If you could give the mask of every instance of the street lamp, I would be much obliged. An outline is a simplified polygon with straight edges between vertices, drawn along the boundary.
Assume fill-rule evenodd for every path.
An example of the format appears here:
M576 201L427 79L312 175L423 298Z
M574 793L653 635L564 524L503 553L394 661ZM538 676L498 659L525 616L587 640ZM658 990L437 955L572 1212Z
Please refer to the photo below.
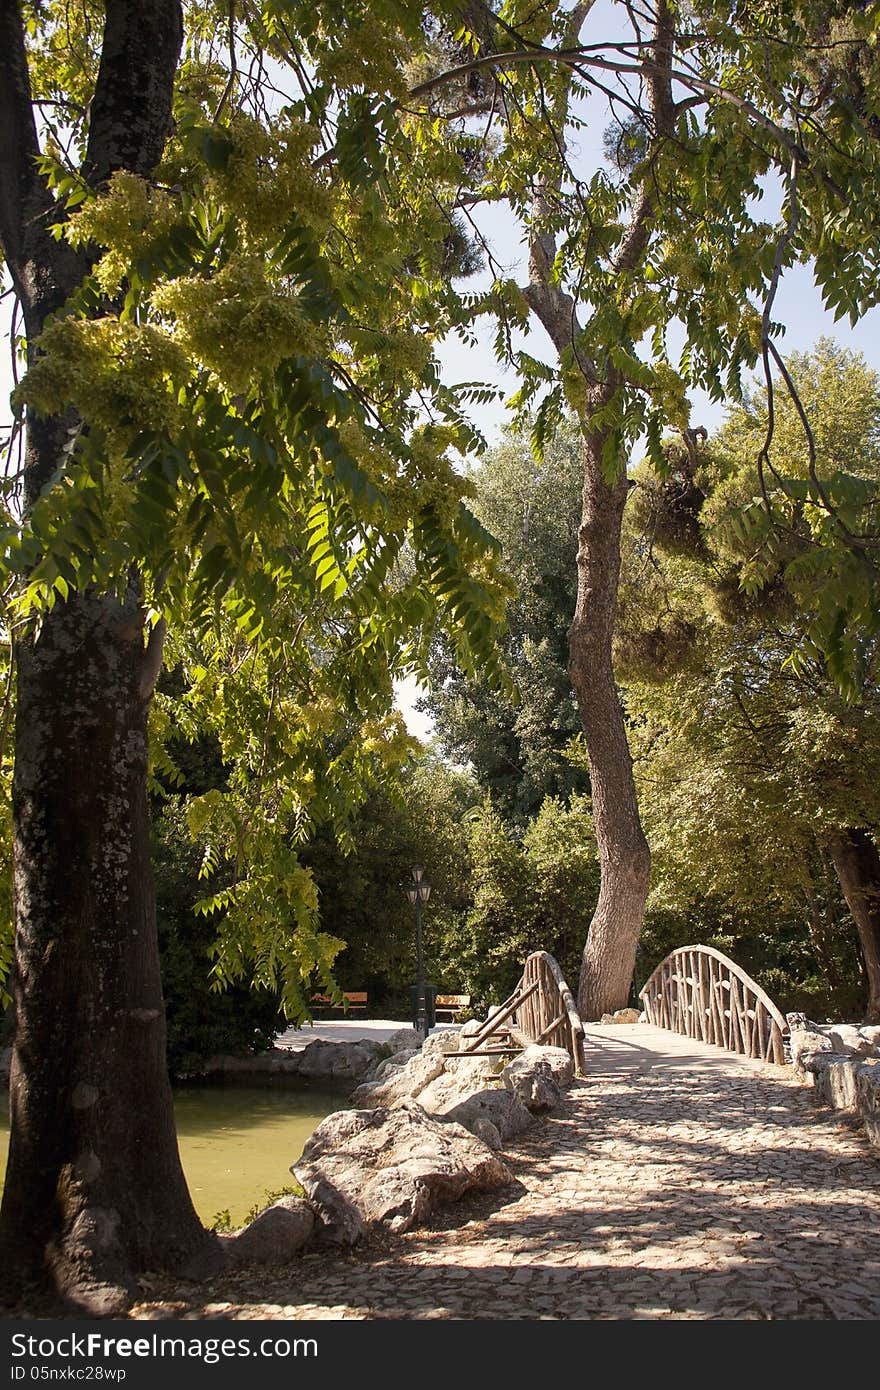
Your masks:
M406 894L409 901L415 907L416 919L417 969L417 1030L423 1043L427 1035L427 1016L422 944L422 904L428 901L432 885L424 878L424 869L420 864L412 867L413 886L406 889Z

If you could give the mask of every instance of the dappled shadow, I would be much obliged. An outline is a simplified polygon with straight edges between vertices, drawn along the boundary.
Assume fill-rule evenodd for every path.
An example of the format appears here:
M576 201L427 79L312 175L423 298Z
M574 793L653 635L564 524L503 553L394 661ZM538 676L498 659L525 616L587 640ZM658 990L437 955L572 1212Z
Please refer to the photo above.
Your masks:
M632 1059L626 1068L592 1073L571 1090L565 1106L528 1132L507 1156L515 1181L503 1191L472 1195L436 1214L433 1228L370 1241L350 1254L311 1253L284 1273L245 1272L236 1280L183 1291L180 1307L208 1316L435 1318L880 1318L880 1161L859 1132L820 1111L787 1072L735 1065L722 1053L708 1057L686 1051L659 1064L650 1049L621 1038L619 1053Z

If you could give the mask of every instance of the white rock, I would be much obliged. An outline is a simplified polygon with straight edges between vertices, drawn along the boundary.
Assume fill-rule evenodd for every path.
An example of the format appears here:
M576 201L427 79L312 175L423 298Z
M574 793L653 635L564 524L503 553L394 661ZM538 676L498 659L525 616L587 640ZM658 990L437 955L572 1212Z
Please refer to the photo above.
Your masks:
M380 1223L398 1233L422 1223L438 1202L455 1200L471 1189L488 1190L512 1182L509 1170L488 1146L458 1124L428 1115L417 1103L389 1109L357 1110L333 1113L319 1125L307 1143L301 1157L291 1170L303 1187L309 1203L323 1224L322 1233L338 1243L351 1244L372 1224Z
M456 1053L459 1049L459 1039L458 1030L443 1030L431 1034L426 1038L421 1051L427 1055L438 1053L445 1054Z
M366 1083L358 1087L351 1098L356 1106L366 1108L394 1105L417 1097L422 1090L444 1071L444 1055L440 1052L425 1054L420 1051L401 1068L382 1080Z
M488 1077L500 1073L502 1059L484 1058L469 1058L456 1054L446 1059L443 1071L418 1094L418 1101L425 1109L433 1113L444 1113L451 1107L475 1093L485 1090Z
M790 1032L790 1047L792 1063L795 1067L805 1068L810 1059L820 1053L830 1053L834 1051L834 1046L830 1038L824 1034L811 1029L800 1029Z
M497 1147L527 1129L532 1122L532 1114L513 1091L502 1089L489 1089L469 1096L444 1112L448 1119L460 1124L473 1133L482 1138L481 1128L486 1122L490 1123L499 1135L500 1143Z

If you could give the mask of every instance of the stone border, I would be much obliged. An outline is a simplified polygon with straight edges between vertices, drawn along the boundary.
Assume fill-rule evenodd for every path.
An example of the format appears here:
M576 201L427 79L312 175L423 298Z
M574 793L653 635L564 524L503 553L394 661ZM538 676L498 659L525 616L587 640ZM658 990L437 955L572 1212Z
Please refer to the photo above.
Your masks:
M859 1116L871 1145L880 1151L880 1027L848 1024L817 1025L799 1014L788 1014L791 1031L791 1055L793 1069L797 1079L814 1088L818 1100L832 1109Z

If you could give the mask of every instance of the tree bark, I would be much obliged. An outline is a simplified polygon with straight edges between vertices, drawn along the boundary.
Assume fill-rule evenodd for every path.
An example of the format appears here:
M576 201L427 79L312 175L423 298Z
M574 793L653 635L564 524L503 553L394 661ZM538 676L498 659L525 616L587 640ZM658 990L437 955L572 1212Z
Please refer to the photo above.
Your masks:
M14 789L16 948L14 994L17 1018L10 1085L11 1142L0 1222L0 1250L9 1293L30 1283L47 1284L74 1306L99 1314L117 1310L134 1289L138 1270L180 1266L210 1242L194 1211L179 1161L165 1054L165 1032L149 849L146 788L148 687L140 594L133 584L124 603L108 597L75 597L49 614L37 640L20 644Z
M584 449L584 493L578 552L578 595L569 640L569 670L587 745L601 880L599 899L587 934L579 982L578 1007L585 1020L627 1005L650 878L650 852L641 826L624 719L613 674L612 647L619 581L622 516L629 488L625 458L619 458L613 482L604 477L602 459L608 434L595 423L625 381L608 360L598 364L583 351L577 304L551 274L556 252L546 185L537 185L533 199L528 282L523 295L560 354L570 351L588 392L581 418ZM650 115L650 148L656 152L673 136L676 118L671 76L675 32L672 13L664 0L657 0L645 76ZM608 261L617 274L629 275L641 265L650 242L658 189L650 172L635 193L629 222ZM553 105L556 150L564 164L563 121L567 115L570 88ZM573 46L590 6L586 3L571 10L565 42ZM549 187L558 189L562 181L562 168Z
M56 604L38 630L17 643L16 756L13 789L15 956L13 983L16 1019L10 1086L11 1143L0 1220L0 1285L4 1299L15 1300L32 1284L81 1311L104 1314L120 1310L145 1268L178 1267L217 1246L196 1217L179 1163L168 1074L147 818L147 717L156 663L144 643L142 595L133 572L124 599L82 592ZM59 308L80 280L86 263L46 231L61 215L36 168L37 142L20 11L15 0L6 0L0 19L0 239L22 309L31 360L47 317ZM120 168L147 174L160 157L169 128L172 91L182 36L180 0L107 0L101 66L92 109L85 169L95 187ZM48 420L27 417L24 500L30 508L56 469L76 418L71 412Z
M650 853L641 825L625 724L613 672L612 648L621 562L620 539L622 519L629 488L625 472L611 484L604 478L601 463L604 436L584 426L584 510L579 531L577 602L570 634L570 674L588 749L593 809L601 871L600 893L583 952L577 1005L583 1018L589 1021L627 1005L649 884Z
M875 842L863 829L849 828L829 837L827 846L857 930L866 972L869 994L865 1017L868 1023L880 1023L880 858Z

